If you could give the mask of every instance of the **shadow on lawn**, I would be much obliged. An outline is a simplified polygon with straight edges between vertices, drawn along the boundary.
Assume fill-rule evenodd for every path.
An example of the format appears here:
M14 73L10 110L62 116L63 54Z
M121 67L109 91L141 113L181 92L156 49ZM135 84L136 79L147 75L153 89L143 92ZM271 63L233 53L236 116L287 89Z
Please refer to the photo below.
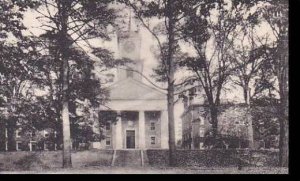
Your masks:
M25 170L45 170L50 169L50 167L46 165L42 162L40 156L39 158L39 154L35 153L36 154L27 155L19 160L14 162L12 162L16 165L16 169Z

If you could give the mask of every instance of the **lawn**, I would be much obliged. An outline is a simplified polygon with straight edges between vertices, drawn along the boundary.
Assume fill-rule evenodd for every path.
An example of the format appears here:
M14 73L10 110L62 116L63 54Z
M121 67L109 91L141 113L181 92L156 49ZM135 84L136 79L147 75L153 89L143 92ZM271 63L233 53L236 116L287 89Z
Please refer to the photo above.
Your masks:
M183 167L185 166L177 167L169 167L161 165L148 165L144 167L117 167L119 166L110 167L113 154L113 150L89 150L87 151L72 152L72 160L73 168L67 169L62 169L62 155L61 151L24 152L4 152L0 153L0 174L16 174L20 173L27 174L27 173L34 174L38 174L42 173L53 174L57 173L64 174L288 174L288 169L286 168L261 166L263 167L243 167L242 170L238 170L237 167L215 167L195 166Z
M62 165L62 151L45 151L35 152L20 151L16 152L4 152L0 153L0 171L16 171L14 170L23 171L42 171L52 169L60 169ZM109 166L111 163L113 152L112 150L90 150L84 151L72 152L72 163L74 168L77 168L93 166Z

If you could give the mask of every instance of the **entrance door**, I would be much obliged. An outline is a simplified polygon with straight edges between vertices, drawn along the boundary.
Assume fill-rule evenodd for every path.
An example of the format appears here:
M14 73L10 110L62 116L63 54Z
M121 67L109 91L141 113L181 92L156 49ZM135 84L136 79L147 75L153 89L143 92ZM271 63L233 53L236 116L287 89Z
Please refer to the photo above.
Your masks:
M135 131L133 130L127 130L126 133L126 145L127 149L134 149L135 147Z

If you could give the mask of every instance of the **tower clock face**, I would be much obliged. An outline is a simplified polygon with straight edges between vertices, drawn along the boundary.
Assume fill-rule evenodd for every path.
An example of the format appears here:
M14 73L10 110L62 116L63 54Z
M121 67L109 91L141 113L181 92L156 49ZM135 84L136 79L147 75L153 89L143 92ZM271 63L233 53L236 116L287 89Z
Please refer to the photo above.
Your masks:
M125 52L129 53L134 51L136 47L134 43L135 42L130 41L126 41L124 44L124 48Z

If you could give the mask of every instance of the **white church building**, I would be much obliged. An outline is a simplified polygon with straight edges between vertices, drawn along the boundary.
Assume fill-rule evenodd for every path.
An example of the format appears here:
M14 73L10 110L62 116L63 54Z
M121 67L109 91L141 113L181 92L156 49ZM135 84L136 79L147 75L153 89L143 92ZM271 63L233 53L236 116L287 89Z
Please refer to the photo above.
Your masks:
M107 88L109 91L109 100L106 105L99 108L99 115L106 114L116 115L117 121L112 123L111 120L104 120L108 122L104 129L105 138L100 142L94 142L92 147L102 149L168 149L168 129L167 96L165 92L152 86L150 86L142 82L142 75L144 66L144 62L141 58L141 49L142 37L139 30L131 30L129 25L129 30L118 35L117 41L118 45L118 53L121 58L128 58L135 62L134 63L130 63L127 68L123 68L119 67L117 71L117 80Z

